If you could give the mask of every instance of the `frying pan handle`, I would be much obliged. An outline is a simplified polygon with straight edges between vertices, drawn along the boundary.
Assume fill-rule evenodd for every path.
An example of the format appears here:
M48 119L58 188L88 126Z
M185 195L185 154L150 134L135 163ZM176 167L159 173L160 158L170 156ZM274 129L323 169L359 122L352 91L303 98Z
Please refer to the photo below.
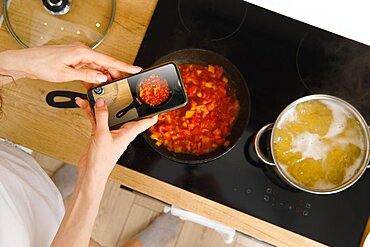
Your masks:
M261 151L260 144L261 137L262 137L264 133L273 129L274 123L271 123L264 126L259 130L255 136L254 141L254 147L257 155L259 159L263 161L265 163L271 166L275 166L275 163L274 163L267 158L265 154Z
M75 102L75 98L78 97L79 97L83 99L87 99L87 95L81 93L69 91L52 91L47 94L46 99L47 104L53 107L60 108L78 108L78 106ZM57 97L65 98L67 100L65 101L55 101L56 96Z
M134 99L129 105L121 110L116 114L116 118L120 118L124 116L128 111L137 106L137 104L138 104L136 99Z

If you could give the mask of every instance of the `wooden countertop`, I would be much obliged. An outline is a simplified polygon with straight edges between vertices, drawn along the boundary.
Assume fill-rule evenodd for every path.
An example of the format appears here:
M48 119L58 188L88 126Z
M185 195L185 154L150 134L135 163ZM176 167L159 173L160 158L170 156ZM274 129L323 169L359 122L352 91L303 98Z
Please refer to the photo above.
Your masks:
M77 91L85 93L85 89L80 83L72 82L59 84L36 80L23 79L7 85L1 89L1 95L3 99L3 114L1 120L0 137L5 138L34 150L70 164L76 164L88 140L90 131L90 124L82 111L78 109L57 109L48 106L45 101L45 97L48 92L54 90L66 90ZM319 243L241 212L165 183L137 172L121 166L116 166L111 175L111 180L158 199L168 204L172 204L234 228L239 231L277 246L323 246ZM106 38L97 50L127 62L133 63L156 5L157 0L118 0L115 20ZM0 29L0 51L20 48L7 31L4 22Z

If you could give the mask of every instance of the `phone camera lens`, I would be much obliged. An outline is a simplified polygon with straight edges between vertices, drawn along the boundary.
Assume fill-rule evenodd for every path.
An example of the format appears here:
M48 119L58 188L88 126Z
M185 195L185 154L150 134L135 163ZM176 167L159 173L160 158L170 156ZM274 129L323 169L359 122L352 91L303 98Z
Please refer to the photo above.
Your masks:
M104 89L102 87L98 87L94 89L94 91L96 94L100 94L99 95L104 93Z

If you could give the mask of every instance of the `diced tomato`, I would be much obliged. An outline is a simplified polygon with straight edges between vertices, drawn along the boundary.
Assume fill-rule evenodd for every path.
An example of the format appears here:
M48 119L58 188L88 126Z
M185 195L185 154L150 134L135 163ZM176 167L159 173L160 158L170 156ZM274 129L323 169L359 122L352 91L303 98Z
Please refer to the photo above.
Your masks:
M192 96L197 93L198 89L198 87L194 85L192 86L190 86L188 90L187 88L187 92L188 96Z
M217 136L221 135L221 130L218 128L212 132L215 136Z
M223 73L222 67L217 66L214 68L216 68L215 72L216 76L216 78L220 79L222 77Z
M140 87L139 94L140 98L147 104L152 106L156 106L161 104L168 99L168 98L170 94L170 88L169 88L167 80L162 78L157 75L153 74L154 75L151 75L140 83Z
M180 153L187 153L195 155L205 154L214 150L223 145L227 146L231 144L226 138L230 133L231 129L237 118L239 110L239 103L235 96L235 93L228 90L228 80L223 73L222 67L215 65L210 65L206 66L194 64L183 64L179 66L181 74L189 100L186 106L176 110L159 115L158 123L150 128L152 134L151 137L157 141L156 145L162 145L166 146L168 150Z
M163 126L159 126L158 129L159 132L163 134L164 133L167 131L167 128Z

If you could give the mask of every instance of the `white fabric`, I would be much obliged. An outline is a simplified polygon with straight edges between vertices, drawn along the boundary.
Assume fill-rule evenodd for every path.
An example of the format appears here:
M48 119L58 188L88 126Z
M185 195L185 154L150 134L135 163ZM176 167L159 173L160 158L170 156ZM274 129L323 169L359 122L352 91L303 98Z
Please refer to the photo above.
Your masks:
M34 159L33 157L10 144L0 141L0 246L10 246L14 247L21 246L34 246L41 247L50 245L55 235L64 214L64 207L62 198L58 190L51 180Z

